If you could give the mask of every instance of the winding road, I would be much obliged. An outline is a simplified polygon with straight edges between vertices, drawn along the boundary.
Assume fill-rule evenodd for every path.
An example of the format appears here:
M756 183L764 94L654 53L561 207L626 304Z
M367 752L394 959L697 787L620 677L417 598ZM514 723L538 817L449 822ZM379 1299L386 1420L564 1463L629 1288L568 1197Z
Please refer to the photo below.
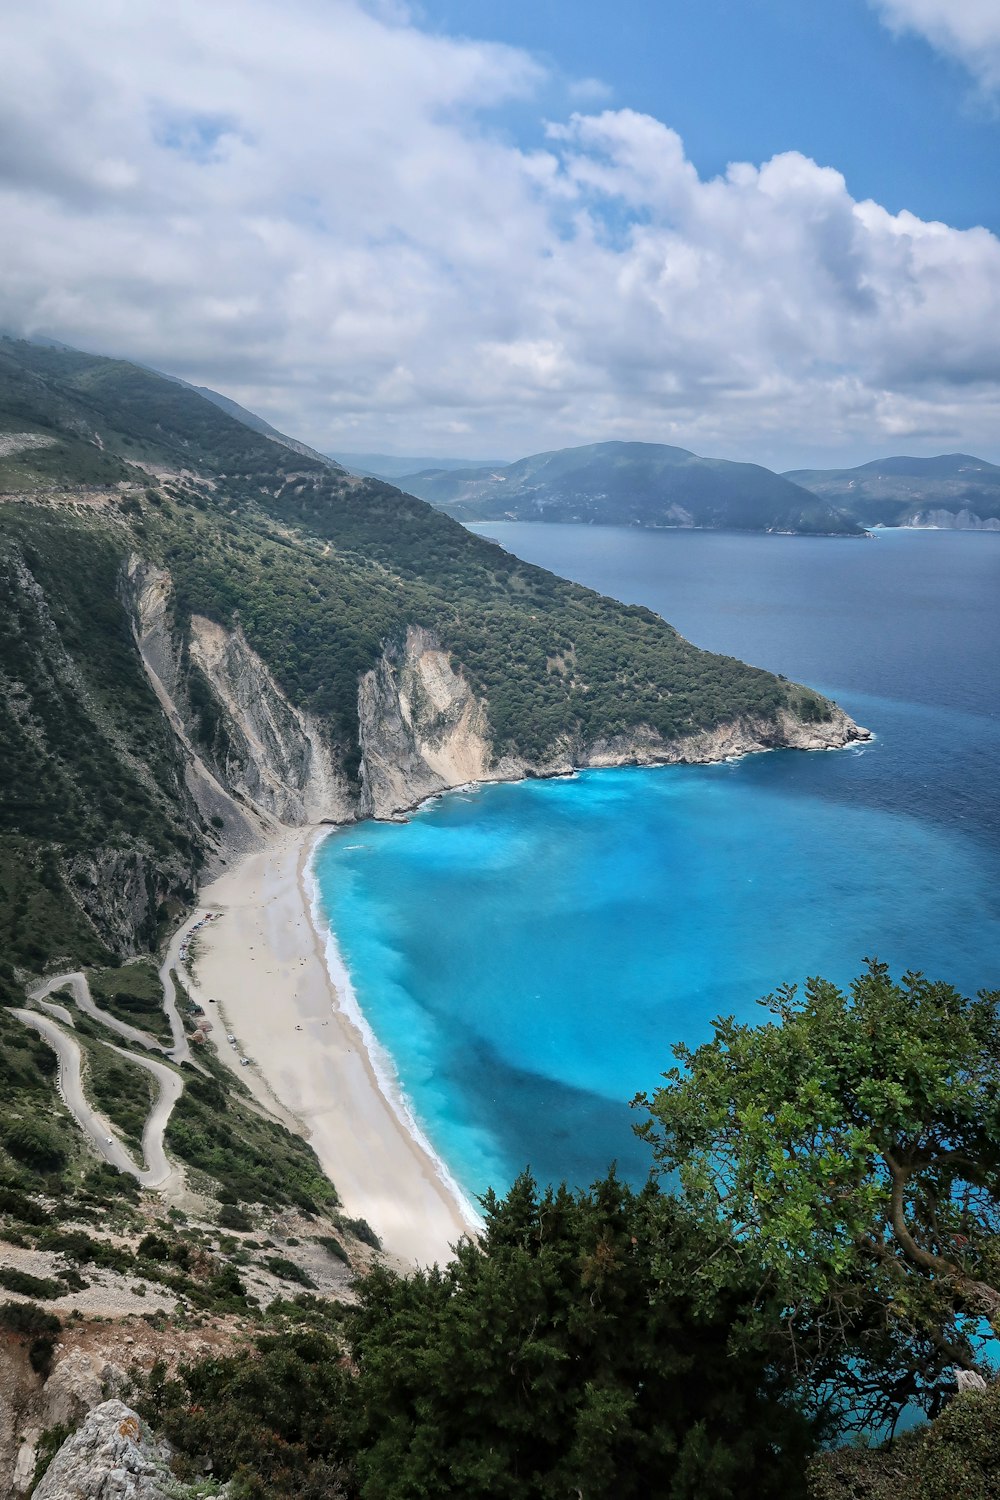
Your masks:
M151 1034L118 1019L96 1005L92 997L86 977L80 970L48 978L28 991L30 998L39 1001L62 989L69 988L76 1006L84 1013L124 1039L151 1051L162 1052L167 1051ZM171 1016L171 1025L173 1030L173 1017Z
M80 1044L49 1017L24 1009L13 1009L12 1013L26 1025L36 1030L56 1053L59 1065L58 1084L60 1095L79 1127L91 1140L105 1161L134 1177L142 1187L162 1188L176 1169L168 1162L164 1147L164 1135L171 1112L183 1088L183 1079L170 1068L106 1043L113 1050L152 1072L160 1084L160 1093L144 1126L143 1149L147 1165L145 1169L137 1165L116 1134L109 1120L89 1104L82 1085L82 1061Z
M68 988L77 1009L126 1042L158 1054L176 1064L188 1062L196 1067L178 1007L176 988L170 971L179 966L181 947L204 918L195 914L174 934L159 972L163 993L163 1007L171 1026L172 1046L168 1049L146 1032L112 1016L94 1002L85 973L74 971L52 976L29 989L29 999L43 1011L15 1008L11 1012L24 1024L36 1030L55 1052L59 1063L58 1086L61 1097L81 1130L87 1135L105 1161L133 1177L144 1188L165 1189L181 1176L180 1169L169 1162L164 1145L169 1118L184 1089L184 1079L175 1067L102 1039L101 1044L153 1075L158 1087L157 1096L144 1124L142 1142L145 1166L136 1163L109 1120L89 1104L83 1086L82 1050L78 1040L63 1028L73 1026L72 1014L66 1007L46 997Z

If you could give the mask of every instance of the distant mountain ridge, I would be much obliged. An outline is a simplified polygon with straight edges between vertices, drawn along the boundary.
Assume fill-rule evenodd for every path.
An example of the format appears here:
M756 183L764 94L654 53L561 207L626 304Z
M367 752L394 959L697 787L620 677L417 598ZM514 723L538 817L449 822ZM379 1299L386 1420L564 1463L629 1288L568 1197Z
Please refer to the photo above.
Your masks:
M970 455L958 453L924 458L901 456L881 459L849 469L788 471L784 477L810 490L863 525L932 527L1000 531L1000 467Z
M429 470L399 477L400 486L464 521L505 519L563 521L655 527L695 527L812 534L861 535L864 528L834 505L791 480L758 465L703 458L685 449L661 444L613 441L537 454L508 465L489 469Z

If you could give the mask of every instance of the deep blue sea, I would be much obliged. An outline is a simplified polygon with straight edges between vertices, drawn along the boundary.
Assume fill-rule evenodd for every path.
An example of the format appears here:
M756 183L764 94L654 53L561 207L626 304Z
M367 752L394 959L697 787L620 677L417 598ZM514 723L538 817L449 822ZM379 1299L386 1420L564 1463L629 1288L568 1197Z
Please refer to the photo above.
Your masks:
M817 973L847 984L867 954L974 989L1000 987L1000 534L882 532L866 541L508 523L476 527L519 555L623 600L650 605L695 642L818 686L876 734L873 744L836 753L775 752L712 767L594 771L564 780L493 786L440 798L403 825L367 824L330 835L316 858L320 890L361 1005L429 1138L469 1193L503 1187L528 1163L541 1180L592 1181L616 1158L622 1173L639 1180L649 1165L627 1101L671 1064L671 1045L704 1039L716 1014L765 1018L756 1001L777 986Z

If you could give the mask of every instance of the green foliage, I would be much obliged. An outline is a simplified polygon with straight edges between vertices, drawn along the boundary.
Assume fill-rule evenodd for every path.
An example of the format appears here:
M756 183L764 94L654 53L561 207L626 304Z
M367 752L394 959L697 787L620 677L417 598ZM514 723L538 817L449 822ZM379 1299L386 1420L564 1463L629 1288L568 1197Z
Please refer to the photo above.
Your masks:
M23 1224L40 1226L48 1223L49 1215L45 1209L19 1189L3 1186L0 1190L0 1213L6 1214Z
M381 1240L365 1219L361 1218L351 1218L341 1213L336 1213L334 1217L335 1222L339 1228L365 1243L375 1250L382 1250Z
M219 1210L218 1217L219 1226L225 1229L245 1232L253 1229L253 1221L247 1213L236 1205L226 1203L222 1203Z
M183 1478L199 1474L202 1454L211 1454L215 1473L224 1478L235 1476L240 1494L259 1500L332 1500L355 1491L343 1486L348 1477L344 1417L345 1391L348 1381L335 1340L319 1332L294 1329L279 1336L260 1337L254 1349L230 1357L182 1367L177 1380L167 1381L162 1365L154 1368L141 1406L144 1414L181 1450L177 1468Z
M30 1363L33 1370L45 1378L50 1372L56 1337L62 1326L59 1318L32 1303L14 1303L8 1301L0 1305L0 1330L17 1336L27 1348Z
M11 960L38 970L50 959L68 955L93 963L107 959L101 915L107 896L93 859L116 860L116 880L147 888L146 915L135 936L151 946L157 940L156 909L165 895L188 891L201 858L200 842L191 831L191 809L176 741L147 680L135 646L121 579L128 541L118 532L74 517L21 506L0 507L0 583L6 606L0 617L0 759L6 768L0 793L0 941Z
M0 412L17 419L8 430L34 429L58 437L55 449L37 449L22 457L38 475L37 482L85 485L147 476L128 468L127 461L151 462L178 469L193 469L222 477L227 487L238 491L263 480L271 483L286 470L307 473L322 472L327 467L318 458L296 453L248 427L188 387L131 364L63 348L53 349L0 338ZM105 451L95 442L99 433Z
M85 1231L77 1229L49 1229L40 1235L37 1242L40 1249L53 1251L79 1264L90 1264L122 1273L135 1271L135 1258L130 1251L106 1241L89 1236Z
M763 1345L737 1339L757 1292L757 1279L653 1186L636 1195L611 1176L588 1193L539 1192L525 1175L503 1201L486 1198L487 1227L481 1247L464 1242L449 1267L404 1277L380 1268L356 1284L359 1306L345 1318L353 1375L335 1339L316 1329L257 1339L257 1349L183 1368L175 1382L158 1372L149 1384L143 1410L181 1451L183 1470L193 1473L208 1453L220 1478L235 1476L241 1493L266 1498L354 1494L370 1500L463 1497L661 1497L665 1500L763 1500L804 1495L804 1469L816 1432L794 1409L795 1379ZM726 1286L705 1280L704 1265L712 1256L724 1258L733 1275Z
M996 1060L1000 1050L1000 995L984 993L974 1000L914 973L893 984L885 965L872 962L846 995L825 980L810 979L801 998L789 987L764 1002L778 1022L755 1028L719 1019L713 1040L697 1049L674 1048L680 1064L646 1103L652 1118L641 1131L653 1142L657 1159L698 1215L722 1220L767 1266L782 1297L800 1320L802 1337L841 1346L843 1378L858 1377L866 1360L877 1369L874 1383L887 1419L910 1398L932 1403L943 1368L972 1361L976 1323L983 1315L997 1323L1000 1306L1000 1176L1000 1099L996 1087Z
M306 1288L315 1290L316 1284L308 1274L294 1262L285 1257L277 1256L268 1256L263 1258L262 1264L274 1275L282 1280L299 1284Z
M151 960L139 959L118 967L91 970L88 976L92 997L97 1005L118 1019L145 1030L163 1043L170 1043L172 1036L168 1018L163 1008L163 995L156 965Z
M7 1332L26 1335L57 1333L62 1327L59 1317L31 1303L16 1303L8 1301L0 1304L0 1329Z
M955 1398L932 1424L912 1431L878 1449L846 1448L816 1458L809 1471L809 1500L921 1500L995 1500L1000 1491L1000 1387L994 1385L981 1392L967 1392Z
M732 1343L755 1296L754 1278L653 1185L636 1195L611 1176L584 1195L552 1190L539 1194L529 1176L519 1179L503 1203L488 1195L483 1247L464 1242L451 1266L404 1279L380 1268L361 1283L361 1305L349 1328L362 1416L357 1463L365 1497L466 1496L554 1497L575 1494L671 1498L801 1495L803 1457L812 1442L809 1426L788 1404L794 1381L760 1346ZM731 1275L708 1289L702 1269L714 1250Z
M54 1089L57 1066L55 1055L39 1035L6 1010L0 1008L0 1078L4 1084L0 1093L0 1178L9 1189L63 1188L63 1170L81 1154L79 1131Z
M50 1278L43 1278L12 1268L0 1266L0 1287L22 1295L50 1299L62 1295L66 1288L61 1283Z
M8 1118L0 1124L0 1140L8 1153L18 1162L35 1172L46 1173L56 1172L66 1164L66 1152L56 1132L43 1120Z
M266 1119L244 1103L227 1070L206 1052L201 1060L213 1073L208 1078L190 1068L184 1070L185 1088L171 1116L166 1135L167 1150L224 1184L244 1202L274 1205L294 1204L309 1211L337 1205L336 1191L324 1174L311 1147L274 1121Z
M35 1467L31 1485L32 1495L40 1483L55 1456L68 1437L72 1435L73 1427L65 1424L58 1424L43 1431L37 1442Z
M335 1258L346 1264L350 1264L349 1255L340 1240L332 1235L314 1236L317 1243L321 1245Z
M105 1114L133 1150L141 1155L143 1129L155 1096L155 1085L151 1074L139 1064L130 1063L123 1054L98 1040L85 1040L79 1027L76 1038L84 1048L87 1062L85 1090L95 1108Z

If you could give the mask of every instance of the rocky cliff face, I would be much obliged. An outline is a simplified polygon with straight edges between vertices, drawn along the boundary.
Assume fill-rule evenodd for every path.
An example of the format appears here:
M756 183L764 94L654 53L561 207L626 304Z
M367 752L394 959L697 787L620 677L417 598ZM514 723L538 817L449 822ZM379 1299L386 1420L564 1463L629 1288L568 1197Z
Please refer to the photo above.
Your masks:
M939 507L916 511L896 524L924 529L952 529L982 531L1000 531L1000 518L991 516L981 517L967 508L956 510L950 510Z
M386 649L376 669L363 677L358 689L361 756L361 816L390 817L443 790L472 782L514 778L525 773L523 763L512 760L494 762L489 739L488 713L484 704L475 696L465 678L454 671L439 642L424 629L409 628L403 649Z
M651 728L589 742L576 738L560 743L542 760L493 755L488 708L431 632L411 625L402 644L388 644L376 666L361 678L358 691L360 770L357 784L348 779L320 724L293 706L243 634L196 615L191 619L187 656L170 614L171 584L167 573L133 558L129 573L135 604L137 638L148 673L187 756L187 783L205 819L221 819L227 847L247 847L276 826L396 817L428 797L463 784L562 774L578 767L706 762L771 748L834 748L868 736L837 708L827 721L806 725L784 711L776 721L741 719L710 732L668 741ZM193 664L211 694L216 731L212 747L200 740L185 677Z
M354 815L355 799L318 722L291 705L258 655L253 651L240 630L230 631L197 615L191 619L190 656L206 677L224 714L224 750L219 768L226 786L236 796L283 824L302 825L332 818L340 820Z
M713 762L771 748L833 749L870 737L836 706L829 720L805 724L784 710L775 721L742 718L714 730L675 740L664 740L652 727L591 742L567 741L541 762L514 756L493 759L489 736L488 710L430 632L411 627L401 649L386 651L376 669L362 679L359 690L360 739L362 749L360 815L386 818L400 814L424 798L462 784L556 775L585 767Z
M199 615L191 618L187 653L172 616L172 583L168 573L134 557L129 566L138 644L151 682L186 754L186 782L206 822L221 822L225 847L239 849L253 846L273 827L349 819L356 815L356 799L319 725L292 705L239 629L231 631ZM200 672L213 701L214 734L211 746L201 740L187 681L191 663Z
M79 1429L62 1445L33 1494L32 1500L184 1500L204 1491L203 1485L195 1489L178 1483L167 1466L167 1454L135 1412L117 1399L95 1406Z

